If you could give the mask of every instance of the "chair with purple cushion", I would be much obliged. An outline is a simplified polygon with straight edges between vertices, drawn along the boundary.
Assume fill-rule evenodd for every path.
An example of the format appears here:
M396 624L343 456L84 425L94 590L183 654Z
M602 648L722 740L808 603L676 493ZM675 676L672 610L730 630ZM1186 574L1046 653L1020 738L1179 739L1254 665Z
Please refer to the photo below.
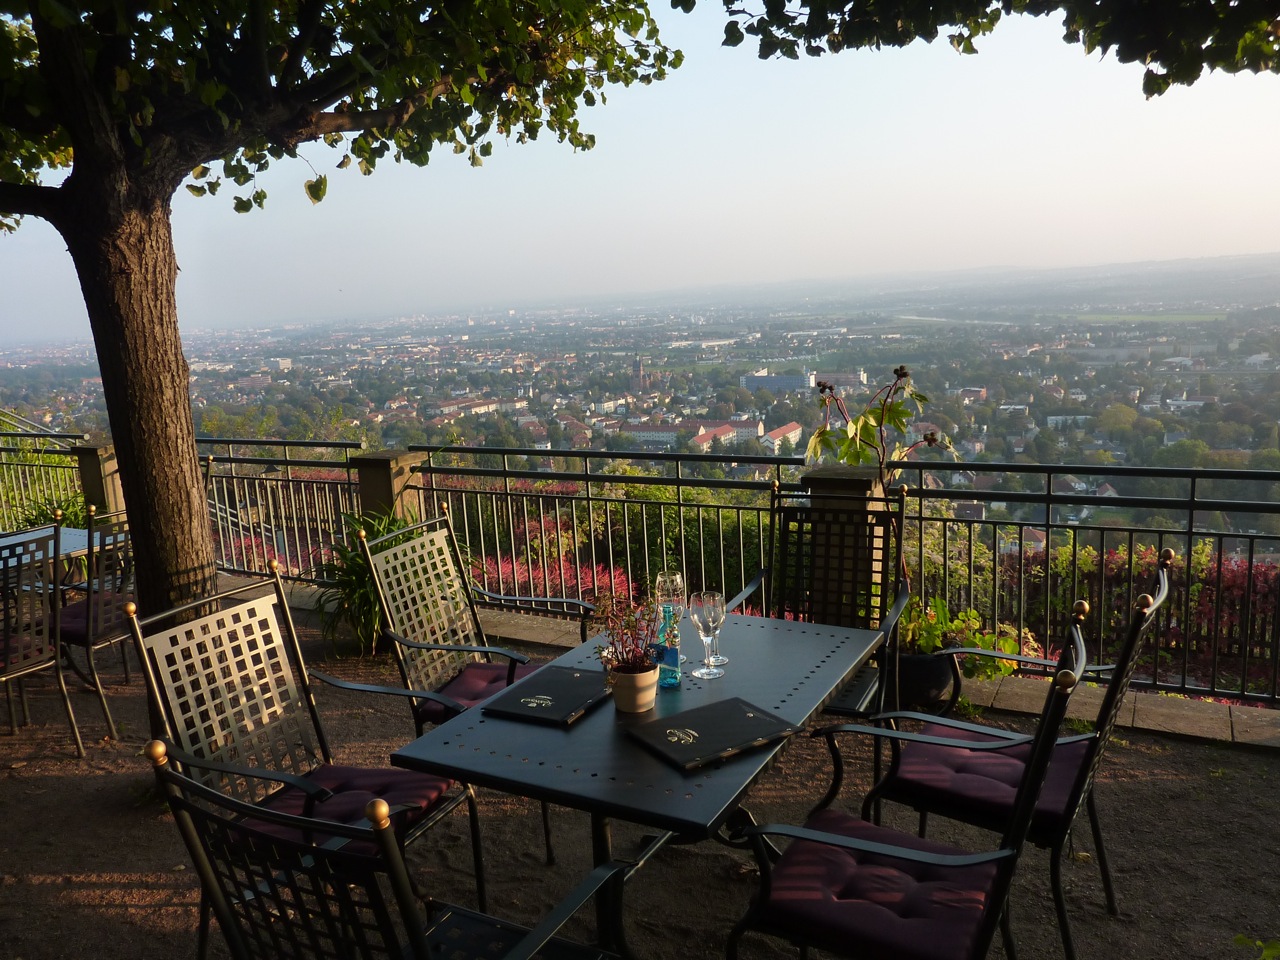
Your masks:
M881 729L878 735L890 741L892 752L888 770L863 801L862 817L877 820L880 802L891 801L912 807L919 813L921 837L930 813L997 831L1005 829L1013 810L1016 793L1028 756L1028 746L1006 730L931 716L917 733ZM1075 955L1061 878L1062 855L1080 811L1087 811L1109 913L1119 915L1093 792L1095 774L1119 714L1145 635L1150 631L1169 592L1169 569L1175 555L1167 547L1159 556L1153 594L1138 596L1114 663L1096 668L1084 679L1102 679L1107 685L1091 732L1063 738L1055 746L1045 785L1030 826L1029 841L1050 851L1051 886L1065 954L1071 960ZM899 712L872 718L882 722L927 718ZM1087 616L1088 604L1077 601L1077 617ZM822 804L831 803L840 786L835 783ZM1006 746L991 751L987 745L1004 741ZM970 651L965 655L995 655L988 651Z
M477 601L502 609L560 615L577 619L582 641L587 639L587 616L595 609L590 603L566 598L537 598L495 594L470 584L446 513L370 540L362 529L357 536L373 577L384 622L383 637L390 641L407 691L417 734L481 703L538 668L523 654L489 645L478 616ZM554 863L548 809L543 805L547 863Z
M60 617L62 640L67 663L98 695L110 739L119 740L96 662L96 652L119 644L125 682L129 681L128 648L128 625L124 605L134 599L134 565L128 521L123 511L99 515L92 504L87 511L88 552L86 557L85 580L71 587L74 592L84 594L62 606ZM87 667L82 668L75 659L75 650L83 651Z
M1017 737L1029 757L1016 786L1012 813L996 850L975 853L905 834L831 808L818 809L802 827L778 825L748 827L741 835L751 840L760 869L760 887L729 937L727 956L735 960L741 938L750 930L778 937L799 946L804 956L812 946L838 955L879 960L975 960L985 957L999 927L1007 956L1015 956L1009 916L1009 889L1070 697L1085 666L1085 646L1078 624L1073 624L1034 735ZM834 745L837 732L865 730L855 724L819 731ZM771 849L773 837L790 840L779 856Z
M273 563L269 592L262 597L263 583L257 581L139 620L133 603L127 605L130 628L145 674L157 733L176 746L170 755L189 777L239 800L284 813L350 823L363 821L366 803L378 797L391 803L395 834L403 845L413 841L464 802L468 806L478 901L482 911L486 903L478 811L471 787L445 779L397 768L369 768L335 764L310 685L311 676L323 676L305 666L277 564ZM207 943L208 901L202 903L201 956ZM357 689L403 695L404 690L350 684Z
M614 862L598 867L533 930L431 897L422 897L410 879L390 814L394 804L375 796L367 801L356 818L344 816L338 822L248 804L211 789L189 774L189 768L175 763L172 745L157 739L145 749L201 882L202 899L213 907L232 960L315 957L351 960L477 960L495 957L538 957L544 960L613 960L604 950L559 938L557 931L598 892L615 897L629 864Z
M77 756L82 758L85 753L65 681L61 641L58 572L61 562L61 525L57 522L5 536L0 544L0 681L6 693L11 733L16 733L19 719L13 696L16 688L23 726L32 722L25 684L27 678L45 670L53 670L72 732Z

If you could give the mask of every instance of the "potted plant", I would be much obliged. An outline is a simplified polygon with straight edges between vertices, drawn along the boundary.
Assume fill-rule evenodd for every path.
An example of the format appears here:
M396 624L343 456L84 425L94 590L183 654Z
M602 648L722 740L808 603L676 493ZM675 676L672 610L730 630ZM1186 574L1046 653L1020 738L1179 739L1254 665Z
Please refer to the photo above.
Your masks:
M652 708L655 702L658 678L658 666L654 656L654 647L659 642L658 631L661 620L652 601L637 604L612 593L597 600L593 621L606 635L606 641L598 649L598 654L607 673L616 710L627 713L642 713Z
M980 649L1016 655L1021 649L1016 629L1006 624L997 624L995 631L983 630L981 616L971 608L951 614L944 599L936 596L926 605L915 595L909 602L899 626L900 655L898 661L898 698L901 705L928 709L942 702L953 679L951 658L935 656L942 649ZM958 657L958 669L966 678L991 679L1011 673L1014 668L1013 660L984 656Z

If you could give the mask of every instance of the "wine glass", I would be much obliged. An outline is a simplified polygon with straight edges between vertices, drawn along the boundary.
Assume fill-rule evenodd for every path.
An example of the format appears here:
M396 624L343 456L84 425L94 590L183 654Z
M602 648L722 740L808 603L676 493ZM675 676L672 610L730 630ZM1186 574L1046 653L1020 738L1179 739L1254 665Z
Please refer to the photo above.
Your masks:
M726 616L725 603L723 594L716 594L719 599L717 617L714 624L711 654L707 662L713 666L722 667L729 662L729 658L720 652L719 643L721 628Z
M690 618L697 629L704 646L705 653L704 664L692 671L692 676L701 679L713 679L725 676L724 672L712 663L712 642L725 616L724 601L723 595L716 591L703 591L691 594L688 607Z

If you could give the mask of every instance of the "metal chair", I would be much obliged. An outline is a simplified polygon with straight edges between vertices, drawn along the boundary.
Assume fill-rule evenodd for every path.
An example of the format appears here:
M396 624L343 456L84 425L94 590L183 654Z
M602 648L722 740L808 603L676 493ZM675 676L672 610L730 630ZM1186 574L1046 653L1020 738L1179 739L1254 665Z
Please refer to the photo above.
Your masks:
M310 686L310 678L329 679L305 666L277 564L272 564L271 591L265 596L248 598L263 589L258 581L140 620L132 603L125 608L142 664L160 735L178 746L170 754L189 776L230 797L274 811L350 823L362 820L367 802L377 796L391 803L395 833L401 843L410 843L464 802L468 805L478 901L483 911L486 901L478 812L472 788L449 780L401 769L335 765ZM403 694L402 690L342 684L361 690ZM206 910L202 917L201 953L205 944Z
M748 931L761 932L800 945L803 956L811 946L845 956L931 960L977 960L986 956L999 926L1007 957L1015 954L1009 918L1009 890L1069 700L1086 663L1085 645L1077 622L1049 689L1035 735L1017 737L1029 755L1016 786L1012 812L996 851L973 853L885 828L828 807L815 810L803 827L771 825L747 828L742 834L751 840L760 869L761 887L729 937L727 957L736 959L741 938ZM842 725L819 730L838 757L837 733L866 730L860 725ZM770 837L790 838L789 846L777 857L771 849Z
M61 560L61 526L56 523L5 536L0 543L0 681L5 687L11 732L16 734L19 723L13 695L16 684L23 725L31 724L31 716L24 683L25 678L44 670L52 670L55 675L73 736L77 757L83 757L85 753L65 681L60 626L60 595L58 582Z
M857 628L883 630L887 640L870 662L859 671L824 710L839 715L863 717L893 706L886 667L896 655L896 627L909 599L910 584L899 572L901 545L901 525L906 489L899 487L895 502L856 497L782 495L775 485L771 506L771 566L765 579L766 615Z
M877 735L890 741L892 749L888 770L868 794L862 806L863 819L874 819L882 800L908 805L920 813L920 833L923 837L930 813L997 831L1005 829L1014 812L1016 789L1029 758L1029 749L1008 731L959 721L913 715L928 722L916 733L880 729ZM1094 668L1089 678L1110 676L1091 732L1063 738L1055 744L1045 786L1033 814L1028 840L1050 852L1051 886L1065 954L1071 960L1075 955L1061 877L1062 856L1080 811L1087 811L1109 913L1119 915L1093 792L1094 778L1119 714L1145 635L1150 631L1169 592L1169 569L1175 554L1166 548L1159 557L1153 594L1138 596L1115 663ZM897 724L912 714L886 714L873 719ZM1075 616L1082 621L1089 605L1079 600ZM969 655L1000 656L984 650L965 652Z
M363 806L360 822L336 822L284 813L231 798L174 768L165 741L152 741L146 750L201 881L203 899L213 907L233 960L275 960L280 957L400 958L528 958L535 955L552 960L605 960L609 953L552 936L596 892L620 883L627 865L615 863L597 869L533 931L459 906L425 898L425 915L406 868L386 800L374 797Z
M520 653L489 645L479 619L476 598L500 608L570 615L578 619L581 639L587 639L587 618L594 608L590 603L566 598L539 598L495 594L470 584L446 513L371 540L361 530L357 536L372 574L384 622L383 636L390 641L407 691L417 734L485 701L517 680L539 669ZM547 863L554 863L548 808L542 804Z
M72 585L72 591L82 592L83 596L64 605L60 612L61 634L67 664L97 693L110 738L119 739L96 663L96 651L119 644L125 682L129 682L128 645L128 620L125 613L125 604L134 600L134 565L128 521L124 511L97 516L95 506L89 505L87 518L88 550L85 568L85 581ZM84 650L86 667L81 669L73 654L74 649Z

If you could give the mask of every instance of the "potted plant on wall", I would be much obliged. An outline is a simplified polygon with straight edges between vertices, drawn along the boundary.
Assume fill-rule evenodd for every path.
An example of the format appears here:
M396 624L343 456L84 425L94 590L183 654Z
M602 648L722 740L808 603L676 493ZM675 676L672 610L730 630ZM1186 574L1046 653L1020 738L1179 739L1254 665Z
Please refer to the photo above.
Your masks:
M606 634L606 640L598 649L598 654L607 673L616 710L627 713L643 713L652 708L656 699L658 666L653 653L655 645L659 642L658 629L661 621L654 604L650 602L635 604L630 599L610 594L596 600L596 610L592 621Z
M894 368L892 379L877 389L857 414L851 411L833 385L824 381L817 384L824 411L823 425L810 437L806 460L872 469L878 485L871 495L884 498L891 484L901 475L901 467L892 465L908 459L924 446L955 456L946 438L936 430L912 431L912 426L930 401L916 389L906 365ZM954 675L950 659L932 655L948 643L944 638L975 634L977 615L968 610L954 618L949 615L944 602L937 599L925 607L917 596L913 598L900 625L899 659L890 668L902 705L928 706L944 697ZM910 590L912 580L904 550L899 549L896 560L898 588ZM901 544L903 517L889 510L888 519L896 542Z

